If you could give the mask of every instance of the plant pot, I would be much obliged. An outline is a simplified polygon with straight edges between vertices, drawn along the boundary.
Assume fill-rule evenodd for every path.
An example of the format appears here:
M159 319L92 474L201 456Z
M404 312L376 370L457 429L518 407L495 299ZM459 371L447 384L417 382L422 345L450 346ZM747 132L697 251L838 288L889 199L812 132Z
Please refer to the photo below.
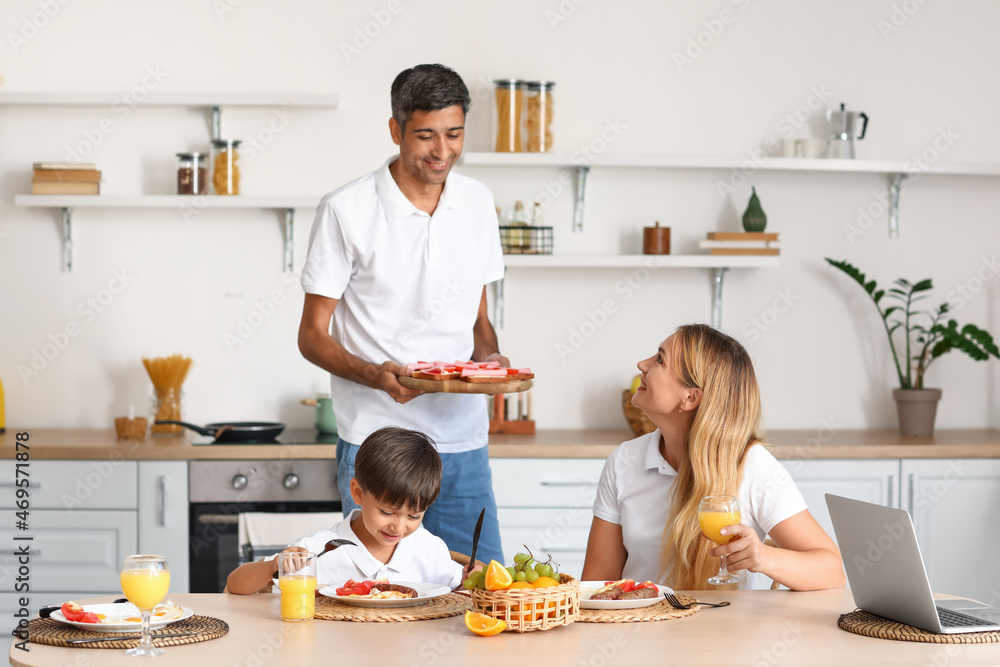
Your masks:
M905 436L929 436L933 435L937 406L942 394L941 389L931 389L911 390L895 389L892 394L896 402L901 434Z

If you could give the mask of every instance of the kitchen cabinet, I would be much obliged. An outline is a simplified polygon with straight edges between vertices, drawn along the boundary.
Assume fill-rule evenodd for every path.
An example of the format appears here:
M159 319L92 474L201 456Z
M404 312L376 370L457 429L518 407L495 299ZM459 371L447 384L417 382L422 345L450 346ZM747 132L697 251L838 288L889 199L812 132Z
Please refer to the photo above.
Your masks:
M900 490L902 505L911 515L932 588L936 592L970 597L996 606L1000 604L1000 571L992 564L1000 548L1000 533L995 529L1000 515L1000 460L962 459L924 460L902 459L901 466L903 486Z
M537 558L544 560L549 552L562 571L577 577L582 571L598 482L604 463L603 459L512 459L491 459L494 492L496 497L504 557L511 562L513 555L527 546Z
M189 593L189 560L188 463L184 461L140 461L138 467L138 552L162 555L166 558L171 572L171 593Z

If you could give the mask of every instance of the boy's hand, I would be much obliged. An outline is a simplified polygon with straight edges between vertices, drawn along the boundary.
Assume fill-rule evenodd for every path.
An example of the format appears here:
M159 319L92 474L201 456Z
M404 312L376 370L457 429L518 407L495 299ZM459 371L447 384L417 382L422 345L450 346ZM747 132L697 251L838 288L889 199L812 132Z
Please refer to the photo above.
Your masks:
M287 548L278 554L273 559L273 565L276 578L279 576L279 561L282 554L293 554L298 553L309 554L308 550L302 547L293 546ZM306 563L306 557L292 558L290 563L286 563L288 568L288 572L293 573L305 567Z
M482 564L473 566L471 562L470 564L465 566L463 570L462 579L467 579L471 573L477 571L481 571L483 568Z

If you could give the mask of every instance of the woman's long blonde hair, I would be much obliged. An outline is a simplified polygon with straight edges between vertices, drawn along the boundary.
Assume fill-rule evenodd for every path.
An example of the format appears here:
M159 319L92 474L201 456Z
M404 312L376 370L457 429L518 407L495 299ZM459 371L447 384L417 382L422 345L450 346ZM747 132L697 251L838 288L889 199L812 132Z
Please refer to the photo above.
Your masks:
M676 589L708 589L707 579L717 571L719 560L707 554L715 545L702 537L698 519L698 509L701 498L711 495L737 495L743 475L747 451L762 439L760 394L752 363L745 349L734 339L705 324L681 325L674 334L672 361L679 380L685 387L702 389L702 399L697 407L674 485L661 547L661 579Z

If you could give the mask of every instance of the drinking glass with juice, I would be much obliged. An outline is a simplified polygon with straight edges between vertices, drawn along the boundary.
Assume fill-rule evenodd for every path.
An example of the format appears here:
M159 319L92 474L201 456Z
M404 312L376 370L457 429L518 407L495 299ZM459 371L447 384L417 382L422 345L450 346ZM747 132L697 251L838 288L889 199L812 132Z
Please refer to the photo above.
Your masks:
M126 598L140 610L142 618L142 628L140 645L126 651L127 655L136 656L159 656L165 653L164 649L154 647L151 641L149 625L151 613L154 607L166 597L170 583L170 574L165 557L156 555L140 554L127 557L123 563L120 574L122 590Z
M727 544L734 536L721 534L721 528L741 523L741 516L739 503L736 497L731 495L721 496L707 496L701 500L699 507L699 523L703 534L718 545ZM739 575L728 572L725 555L721 559L720 568L718 574L708 579L708 583L715 585L734 583L738 582L743 578Z
M315 612L315 592L317 587L316 568L316 554L304 552L279 553L279 587L281 591L281 618L286 621L299 621L313 619Z

